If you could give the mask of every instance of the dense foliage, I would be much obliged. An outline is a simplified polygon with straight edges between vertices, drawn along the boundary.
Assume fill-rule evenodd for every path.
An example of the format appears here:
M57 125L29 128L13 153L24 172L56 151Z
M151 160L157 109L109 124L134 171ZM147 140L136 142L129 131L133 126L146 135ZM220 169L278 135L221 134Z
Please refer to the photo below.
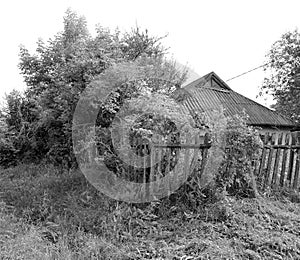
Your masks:
M257 176L254 175L254 167L262 152L263 144L256 129L247 125L247 117L244 113L231 117L225 117L223 109L211 112L209 119L206 114L194 113L194 119L198 128L205 129L205 144L210 144L211 146L208 151L202 151L196 164L191 174L188 179L169 199L177 204L181 201L190 208L198 210L203 201L209 202L222 200L228 196L232 196L242 198L257 198L261 197L260 187L257 183Z
M262 92L271 94L276 102L274 107L277 111L298 123L300 122L300 56L300 34L298 30L297 30L283 34L280 39L273 44L272 47L267 56L268 61L267 63L266 70L269 75L264 81L262 88Z
M72 150L72 144L71 131L73 114L80 95L92 81L109 68L117 64L140 60L140 64L147 63L162 72L167 70L179 79L179 86L185 74L179 75L175 67L174 63L165 61L164 56L166 49L161 46L161 37L150 36L147 30L143 31L137 27L128 32L122 33L117 30L113 32L100 26L96 27L96 36L92 37L88 31L85 18L80 16L68 9L64 18L64 30L46 42L38 39L36 52L32 54L23 46L20 50L20 60L19 67L27 85L26 91L22 94L15 91L7 95L7 105L0 119L5 122L9 133L5 138L4 150L13 148L5 153L6 159L1 160L0 164L8 166L7 159L11 161L36 162L45 159L60 165L71 166L76 162ZM118 91L118 95L128 96L129 93ZM107 107L106 112L111 108ZM14 157L9 154L14 153ZM152 64L149 63L152 58Z
M253 128L246 125L246 116L235 116L227 119L227 125L225 135L224 158L216 180L218 184L226 189L230 195L245 197L256 197L258 193L256 185L256 180L254 174L254 165L259 159L262 151L263 145L258 132Z

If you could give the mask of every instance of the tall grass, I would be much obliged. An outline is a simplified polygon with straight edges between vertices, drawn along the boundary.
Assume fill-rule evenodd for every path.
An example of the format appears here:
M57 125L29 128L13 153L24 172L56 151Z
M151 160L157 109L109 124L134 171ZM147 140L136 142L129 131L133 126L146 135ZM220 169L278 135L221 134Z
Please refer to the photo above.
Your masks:
M114 259L251 259L300 259L300 209L299 204L293 203L286 197L279 199L282 195L277 193L261 199L236 199L235 197L223 196L216 197L214 201L199 204L198 208L192 208L179 201L172 201L172 197L153 203L141 205L133 205L113 201L100 193L91 186L79 171L64 171L50 165L19 165L21 166L0 171L0 259Z

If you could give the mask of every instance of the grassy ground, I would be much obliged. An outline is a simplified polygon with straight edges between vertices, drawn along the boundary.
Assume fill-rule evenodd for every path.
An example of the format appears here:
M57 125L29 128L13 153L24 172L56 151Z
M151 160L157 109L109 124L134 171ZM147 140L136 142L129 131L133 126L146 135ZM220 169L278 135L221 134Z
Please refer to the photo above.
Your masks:
M77 172L70 173L61 171L49 165L45 166L22 165L18 167L0 171L0 259L121 259L186 259L300 259L300 208L299 204L281 196L266 196L262 199L246 199L240 200L230 197L225 197L212 203L204 203L193 211L181 204L171 204L168 200L147 205L130 205L113 201L102 195L89 185L81 173ZM297 201L297 195L292 199Z

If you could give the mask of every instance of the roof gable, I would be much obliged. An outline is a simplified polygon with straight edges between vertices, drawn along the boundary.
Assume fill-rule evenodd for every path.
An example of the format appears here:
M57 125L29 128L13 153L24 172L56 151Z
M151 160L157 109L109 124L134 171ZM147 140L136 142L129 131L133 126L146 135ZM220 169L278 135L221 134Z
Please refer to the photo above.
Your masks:
M212 72L210 72L204 76L192 82L185 87L187 87L204 88L214 89L217 90L230 91L231 89L216 73Z

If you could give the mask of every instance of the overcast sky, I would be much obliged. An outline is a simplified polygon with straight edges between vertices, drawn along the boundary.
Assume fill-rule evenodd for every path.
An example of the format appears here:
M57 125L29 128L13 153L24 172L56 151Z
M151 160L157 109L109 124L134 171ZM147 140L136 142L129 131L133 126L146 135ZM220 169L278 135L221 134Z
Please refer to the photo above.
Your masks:
M63 29L63 17L68 6L81 15L85 15L91 33L94 32L95 24L99 23L105 27L114 28L118 27L122 30L129 30L137 24L143 28L147 28L152 35L163 35L168 33L168 37L164 40L164 44L170 47L170 52L176 60L183 64L188 64L199 77L213 71L225 81L230 78L265 63L265 55L273 44L284 32L296 29L300 24L300 1L267 1L259 0L243 1L223 0L196 1L188 0L182 1L156 0L146 1L138 0L80 1L76 0L34 1L12 1L0 2L0 24L1 28L0 55L1 84L0 97L14 88L19 89L24 89L25 85L17 67L18 59L19 45L22 44L33 52L36 47L36 42L39 37L46 40ZM271 100L265 101L261 98L255 99L265 75L261 69L227 82L232 89L246 96L263 104L269 105Z

